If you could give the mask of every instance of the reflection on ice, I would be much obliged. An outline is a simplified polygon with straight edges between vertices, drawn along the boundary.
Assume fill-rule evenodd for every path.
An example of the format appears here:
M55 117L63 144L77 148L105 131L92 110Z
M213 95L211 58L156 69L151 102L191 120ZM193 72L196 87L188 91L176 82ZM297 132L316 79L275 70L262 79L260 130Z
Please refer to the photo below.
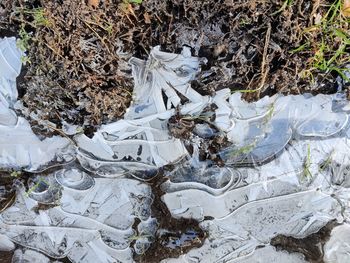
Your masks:
M342 111L333 112L332 107L336 102L334 96L320 95L313 97L307 95L291 96L286 97L282 96L276 96L269 98L265 98L258 102L249 104L241 101L239 94L232 94L230 100L231 104L232 110L232 120L235 120L235 125L227 131L229 140L235 144L221 152L221 157L225 160L226 164L241 165L254 164L252 165L262 164L274 158L274 156L282 152L291 139L300 140L310 138L314 140L317 138L321 140L341 133L348 124L348 117L346 105ZM233 110L237 103L239 106L239 111ZM254 108L257 114L252 116Z
M330 263L334 262L345 263L349 261L350 231L350 227L348 224L344 225L343 225L335 227L331 233L331 237L329 241L325 244L324 251L325 249L324 258L325 263Z
M64 169L57 171L55 174L55 178L59 184L63 186L64 187L73 189L78 190L86 190L94 186L95 182L93 178L83 171L79 171L78 169Z

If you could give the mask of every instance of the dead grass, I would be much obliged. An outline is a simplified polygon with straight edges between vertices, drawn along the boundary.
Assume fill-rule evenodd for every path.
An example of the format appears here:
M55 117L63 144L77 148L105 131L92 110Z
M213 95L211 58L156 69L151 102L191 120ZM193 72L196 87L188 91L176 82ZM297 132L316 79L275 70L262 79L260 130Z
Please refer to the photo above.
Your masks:
M321 0L310 1L306 0L220 0L216 1L210 0L197 1L192 0L160 1L155 0L131 1L125 0L85 1L5 0L0 4L0 13L4 16L0 21L0 27L10 27L21 32L23 48L28 48L28 72L23 86L25 90L24 102L31 110L36 111L44 118L58 123L63 118L69 122L86 126L93 126L114 120L122 116L130 102L133 83L127 61L131 55L146 58L151 47L160 44L165 51L179 52L183 44L191 46L193 54L207 59L207 63L202 66L202 71L193 85L201 94L211 94L215 91L224 88L229 88L233 91L246 91L246 99L256 99L265 95L271 95L277 92L298 94L303 92L324 93L334 93L337 89L335 77L343 74L344 65L349 64L349 19L346 3L340 0L335 1Z
M117 119L123 115L130 102L132 87L132 83L127 60L131 57L132 43L131 37L133 29L133 6L126 2L102 1L99 8L94 8L94 2L85 3L81 1L14 1L11 6L12 13L8 16L10 23L18 26L22 36L21 47L28 50L28 72L25 78L29 81L25 83L26 93L23 100L30 109L39 113L45 119L58 120L62 118L74 123L93 125Z

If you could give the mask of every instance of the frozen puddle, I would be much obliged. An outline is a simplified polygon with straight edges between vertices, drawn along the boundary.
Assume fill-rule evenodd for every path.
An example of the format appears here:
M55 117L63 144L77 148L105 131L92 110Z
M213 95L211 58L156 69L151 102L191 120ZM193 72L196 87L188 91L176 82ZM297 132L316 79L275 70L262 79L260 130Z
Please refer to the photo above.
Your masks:
M136 254L141 259L167 229L158 229L160 218L153 217L152 206L159 194L173 219L196 219L208 238L198 241L190 232L181 234L180 250L187 251L177 258L162 255L158 258L148 258L148 262L309 262L304 254L277 249L269 243L278 235L299 239L309 237L331 222L336 225L320 251L324 262L350 262L349 223L350 215L350 133L349 124L350 104L342 94L313 96L307 95L266 97L254 103L245 103L238 93L232 94L226 89L217 92L213 97L203 96L191 88L190 81L195 78L200 62L186 47L180 55L161 52L157 47L152 50L147 62L134 58L130 61L135 81L134 100L123 120L102 126L91 139L83 135L74 135L75 146L68 138L58 136L41 140L33 133L28 122L14 111L18 106L15 78L21 70L20 54L13 38L0 39L0 169L5 170L22 170L32 174L28 180L14 179L15 201L0 213L0 254L13 250L13 262L133 262ZM175 138L168 132L168 120L176 114L194 120L214 113L207 110L215 104L215 119L206 121L196 127L198 135L186 140ZM214 155L226 165L220 168L214 161L199 162L199 153L208 133L225 135L230 143ZM154 179L164 181L156 193L152 187ZM8 190L0 185L0 202ZM175 168L160 172L161 168L170 164ZM187 149L191 145L191 154Z

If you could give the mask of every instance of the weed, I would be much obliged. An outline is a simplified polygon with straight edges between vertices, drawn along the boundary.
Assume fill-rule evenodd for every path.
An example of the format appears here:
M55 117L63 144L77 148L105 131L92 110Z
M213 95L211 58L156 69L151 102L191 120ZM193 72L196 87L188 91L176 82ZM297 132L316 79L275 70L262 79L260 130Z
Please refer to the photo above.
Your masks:
M303 169L303 174L305 178L313 177L312 176L312 174L310 170L311 164L311 152L310 145L308 145L307 150L307 154L306 158L304 162Z
M335 72L339 74L343 79L348 80L345 73L350 70L344 66L350 62L347 50L350 48L350 35L347 31L349 19L346 18L342 13L342 0L338 0L329 6L328 10L322 18L320 22L305 30L303 34L306 39L306 42L297 48L289 52L291 53L308 52L314 55L308 60L306 69L301 72L301 76L308 79L313 83L315 73L320 72L326 73Z
M12 171L10 175L12 176L10 177L15 177L16 178L20 176L21 176L22 172L20 171Z
M34 185L27 190L25 194L27 198L28 197L29 197L30 194L38 189L42 183L43 184L48 185L48 189L49 188L51 187L48 181L44 180L45 179L40 178Z
M279 9L275 12L271 15L273 16L276 15L282 12L288 7L289 7L293 4L293 0L285 0L282 5L280 9Z
M33 23L35 28L39 26L49 27L51 26L51 22L50 21L46 15L45 10L42 8L35 8L35 9L28 10L30 9L25 9L21 10L23 14L29 15L32 16L33 20Z
M325 160L319 164L319 172L322 172L328 168L332 161L332 156L334 152L334 149L329 155L326 160Z
M135 235L128 237L129 242L130 241L134 241L146 238L152 238L153 236L149 234L138 234L140 235L135 234Z
M203 111L201 114L197 115L185 115L181 117L181 120L190 121L203 121L208 123L214 125L214 124L211 120L213 116L214 115L210 112L203 113Z
M19 49L24 52L28 51L30 47L30 42L32 38L30 34L24 29L24 26L22 26L19 32L19 36L20 38L18 39L16 44ZM24 65L29 64L31 64L31 61L29 57L25 55L24 55L22 56L21 57L21 61Z
M86 23L95 25L97 26L108 33L108 35L111 35L113 31L113 24L107 20L106 19L102 19L98 17L94 16L94 21L85 21Z
M122 13L128 14L126 15L130 14L134 16L135 18L136 16L136 15L133 8L132 4L140 5L143 1L144 0L123 0L123 1L120 6L122 11L124 12Z
M253 141L253 142L247 145L241 147L237 149L236 149L229 154L233 157L235 157L241 155L246 155L250 153L255 147L256 145L256 141Z
M37 8L33 9L19 9L14 13L22 15L21 16L21 20L20 18L21 25L19 33L19 37L20 37L17 42L17 45L20 50L24 52L28 51L30 47L30 42L32 39L31 33L27 32L26 28L25 30L26 25L28 25L35 29L41 26L48 27L52 26L51 25L51 24L45 13L45 10L42 8ZM23 64L29 64L31 63L30 58L26 56L21 56L21 60ZM29 15L31 17L25 20L25 15Z
M31 41L31 37L29 33L25 30L24 26L23 25L20 29L19 33L19 37L20 37L17 41L17 46L20 50L24 52L28 50L29 50L29 42Z
M140 240L144 239L143 240L147 239L148 240L152 240L154 238L153 235L146 233L137 233L139 234L135 234L132 236L128 237L128 240L131 242ZM142 255L146 252L148 248L147 243L142 242L137 245L142 246L138 248L142 250L137 253L140 253Z
M251 20L247 18L243 18L239 20L241 21L238 23L242 26L250 25L251 24Z
M288 52L292 54L300 52L305 50L310 46L310 42L307 42L294 49Z
M128 3L138 4L142 4L143 0L127 0Z
M275 110L275 106L274 103L272 103L268 106L268 110L266 116L264 117L263 124L265 124L265 125L269 123L269 122L272 118L274 114Z

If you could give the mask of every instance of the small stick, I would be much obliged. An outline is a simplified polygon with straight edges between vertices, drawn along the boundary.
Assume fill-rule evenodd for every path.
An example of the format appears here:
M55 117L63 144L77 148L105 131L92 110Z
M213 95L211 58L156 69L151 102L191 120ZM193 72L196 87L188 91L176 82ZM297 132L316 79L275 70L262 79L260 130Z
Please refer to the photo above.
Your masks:
M261 66L261 73L262 77L261 79L261 83L258 89L256 90L258 91L257 96L258 98L260 95L261 89L262 89L265 83L267 77L268 71L269 73L267 62L267 56L268 48L270 40L271 32L271 22L270 24L269 22L268 27L266 34L264 49L263 54L263 58Z

